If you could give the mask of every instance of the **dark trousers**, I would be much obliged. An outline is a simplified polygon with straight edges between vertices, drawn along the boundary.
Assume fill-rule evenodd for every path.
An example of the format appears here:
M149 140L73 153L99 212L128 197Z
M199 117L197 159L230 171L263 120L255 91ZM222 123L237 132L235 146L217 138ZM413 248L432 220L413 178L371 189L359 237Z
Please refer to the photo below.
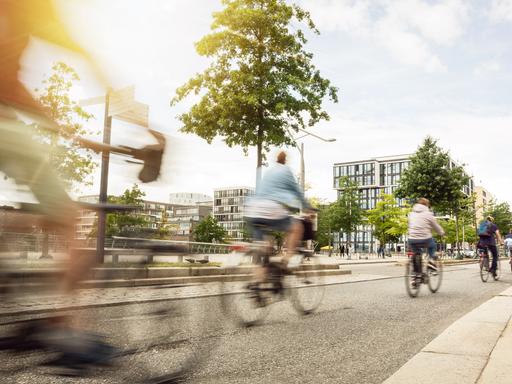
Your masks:
M487 245L487 247L491 253L492 254L492 258L491 271L496 271L497 268L498 254L497 246L495 245Z
M413 257L413 261L414 269L415 273L420 274L422 273L421 258L421 253L423 248L427 249L428 254L429 258L436 259L436 255L435 254L437 246L433 238L426 239L409 239L408 243L410 250L414 253Z

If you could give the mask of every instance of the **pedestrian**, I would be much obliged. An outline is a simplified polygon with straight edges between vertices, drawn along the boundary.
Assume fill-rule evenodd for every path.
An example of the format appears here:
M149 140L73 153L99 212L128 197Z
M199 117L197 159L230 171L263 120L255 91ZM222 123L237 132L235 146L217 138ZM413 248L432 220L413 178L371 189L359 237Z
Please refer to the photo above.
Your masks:
M345 245L341 245L340 250L340 257L342 257L343 259L345 252Z

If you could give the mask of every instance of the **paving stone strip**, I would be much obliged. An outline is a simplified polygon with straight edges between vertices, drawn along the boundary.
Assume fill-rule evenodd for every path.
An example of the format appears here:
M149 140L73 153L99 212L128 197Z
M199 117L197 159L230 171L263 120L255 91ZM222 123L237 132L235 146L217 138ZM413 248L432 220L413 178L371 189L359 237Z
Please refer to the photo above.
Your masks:
M98 288L77 290L73 296L66 296L55 294L25 294L0 303L0 317L35 314L80 308L109 306L143 302L169 300L176 300L189 298L215 296L222 294L226 294L240 292L246 283L242 282L231 282L222 284L214 282L205 284L178 286L166 286L123 288ZM384 275L357 274L353 275L325 276L323 284L327 285L386 279L391 277Z
M512 320L512 287L484 303L455 322L384 382L384 384L495 384L512 384Z

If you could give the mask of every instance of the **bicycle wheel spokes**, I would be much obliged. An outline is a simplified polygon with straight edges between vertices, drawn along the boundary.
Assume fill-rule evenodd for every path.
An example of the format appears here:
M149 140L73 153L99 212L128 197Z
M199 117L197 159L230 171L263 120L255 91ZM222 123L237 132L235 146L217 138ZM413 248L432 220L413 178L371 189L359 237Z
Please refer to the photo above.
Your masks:
M438 259L436 260L429 260L427 266L428 285L430 292L434 293L438 291L441 285L442 280L443 266L442 261Z
M324 281L324 277L321 269L320 269L318 257L311 256L312 260L302 264L293 274L286 279L286 285L290 293L290 299L293 306L300 314L306 315L315 311L321 303L324 295L325 287L323 283Z
M234 292L226 292L222 297L224 310L228 316L233 317L237 323L243 326L248 327L260 324L269 313L269 306L272 301L272 292L268 283L252 283L244 282L239 284L239 289Z
M196 370L214 348L216 343L216 335L221 322L214 318L219 306L212 298L131 304L124 305L113 313L104 313L112 310L101 311L106 315L97 323L104 334L108 335L108 343L114 346L117 350L117 355L113 362L114 368L98 369L98 376L106 375L116 383L129 382L138 383L158 383L170 382L180 377L184 378Z
M489 275L489 261L488 257L480 257L480 261L479 265L480 269L480 275L482 282L487 282Z
M412 258L406 262L405 279L406 290L409 296L414 298L418 295L421 284L421 278L417 276L414 270L414 264Z

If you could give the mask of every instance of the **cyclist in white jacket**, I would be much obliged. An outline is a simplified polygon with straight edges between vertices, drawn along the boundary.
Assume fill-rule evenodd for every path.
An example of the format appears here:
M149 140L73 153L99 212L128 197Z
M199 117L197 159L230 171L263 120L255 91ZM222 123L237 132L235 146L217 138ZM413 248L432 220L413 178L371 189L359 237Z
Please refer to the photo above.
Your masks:
M414 253L421 252L421 249L426 248L429 254L429 258L436 259L436 243L432 235L432 231L434 231L443 237L445 233L441 226L439 225L432 212L429 208L430 204L429 200L425 198L419 198L417 202L413 207L408 219L408 241L409 247Z

